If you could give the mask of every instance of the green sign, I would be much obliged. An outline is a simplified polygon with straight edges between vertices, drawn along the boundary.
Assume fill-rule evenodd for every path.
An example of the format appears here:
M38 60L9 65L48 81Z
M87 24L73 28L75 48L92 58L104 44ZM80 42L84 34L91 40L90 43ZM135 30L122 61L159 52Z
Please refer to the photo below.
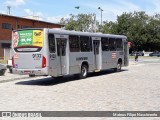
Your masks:
M18 32L19 36L19 39L18 46L31 45L32 45L33 37L33 31L31 30L26 30L24 31L20 31Z

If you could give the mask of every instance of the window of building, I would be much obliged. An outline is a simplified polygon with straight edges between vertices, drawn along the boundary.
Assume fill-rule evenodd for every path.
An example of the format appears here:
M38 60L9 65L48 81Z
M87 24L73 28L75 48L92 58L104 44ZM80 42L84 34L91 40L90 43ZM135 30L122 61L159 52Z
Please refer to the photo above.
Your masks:
M11 29L11 24L7 23L2 23L2 29Z
M20 27L20 25L17 25L18 30Z
M49 45L49 49L50 53L55 53L55 39L54 34L50 34L48 35Z
M1 46L3 48L10 48L11 46L11 44L9 43L2 43Z
M122 51L123 50L122 39L118 38L117 40L116 38L117 51Z
M79 52L80 50L79 40L79 36L71 35L69 37L69 42L70 52Z
M101 38L102 47L102 51L109 51L109 39L107 38Z
M90 37L86 36L80 36L80 41L81 51L83 52L87 52L91 51L91 45L90 41L91 43Z
M110 42L109 46L110 45L109 47L111 51L116 51L116 42L115 38L109 38L109 44Z

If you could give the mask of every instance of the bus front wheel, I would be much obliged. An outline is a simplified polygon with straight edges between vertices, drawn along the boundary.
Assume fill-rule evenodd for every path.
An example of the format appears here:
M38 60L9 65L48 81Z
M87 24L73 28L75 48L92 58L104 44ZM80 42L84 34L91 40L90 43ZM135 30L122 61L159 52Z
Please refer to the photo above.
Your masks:
M81 72L79 76L80 79L86 78L88 74L88 67L86 65L82 65L81 68Z

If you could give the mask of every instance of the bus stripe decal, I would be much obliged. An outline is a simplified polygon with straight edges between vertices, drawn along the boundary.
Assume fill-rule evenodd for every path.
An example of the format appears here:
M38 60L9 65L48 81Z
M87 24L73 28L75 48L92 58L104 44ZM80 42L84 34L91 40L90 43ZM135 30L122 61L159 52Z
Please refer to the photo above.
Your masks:
M116 52L112 52L112 59L115 59L116 57Z

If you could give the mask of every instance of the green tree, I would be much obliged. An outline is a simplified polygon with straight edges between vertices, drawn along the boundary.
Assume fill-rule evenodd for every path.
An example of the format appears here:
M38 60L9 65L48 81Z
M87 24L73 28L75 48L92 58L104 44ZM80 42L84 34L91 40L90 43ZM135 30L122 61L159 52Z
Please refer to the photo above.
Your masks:
M88 32L92 32L96 29L95 20L95 15L93 14L80 14L76 15L70 15L70 18L63 20L65 19L61 20L61 21L60 23L65 25L65 29L70 30L81 31ZM97 25L97 22L96 23Z
M115 22L109 21L111 22L104 21L103 24L103 26L101 26L101 30L99 30L103 33L108 34L117 34L117 23Z
M86 14L70 15L70 18L61 20L60 23L65 25L65 28L68 30L72 30L88 32L92 32L96 30L98 32L100 32L108 34L122 34L127 36L129 41L132 43L131 46L130 50L134 50L140 51L144 50L149 51L159 50L160 52L160 14L156 14L153 16L151 16L147 15L144 11L140 11L136 12L137 11L133 12L127 13L126 12L119 16L117 16L117 21L115 22L109 21L103 21L103 23L101 26L97 20L95 25L95 15L93 14Z

